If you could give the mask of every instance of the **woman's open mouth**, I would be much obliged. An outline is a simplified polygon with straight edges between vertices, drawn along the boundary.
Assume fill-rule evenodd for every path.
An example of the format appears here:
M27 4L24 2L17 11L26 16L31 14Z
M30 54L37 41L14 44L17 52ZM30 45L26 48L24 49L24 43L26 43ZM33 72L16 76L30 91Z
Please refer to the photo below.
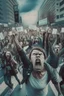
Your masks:
M36 59L35 64L36 65L41 65L41 63L40 59Z

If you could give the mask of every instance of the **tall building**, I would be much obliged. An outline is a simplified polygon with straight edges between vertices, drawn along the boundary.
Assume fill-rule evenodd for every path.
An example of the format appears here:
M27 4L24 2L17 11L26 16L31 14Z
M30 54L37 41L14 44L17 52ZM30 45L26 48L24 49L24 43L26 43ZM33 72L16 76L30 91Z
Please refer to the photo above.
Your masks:
M0 0L0 23L5 23L9 24L7 23L11 24L15 23L14 12L14 7L13 9L14 5L18 5L16 0Z
M47 23L47 25L51 25L55 27L60 27L64 26L64 0L44 0L43 3L40 8L39 13L39 21L43 23L40 24L45 25L45 23ZM47 21L48 22L46 22L46 21Z
M43 23L44 26L47 21L47 24L50 24L55 22L55 0L44 0L43 3L40 8L39 13L39 20L44 20L42 21Z
M56 25L59 26L64 26L64 0L56 0L56 12L55 10L56 14L56 19L55 17Z

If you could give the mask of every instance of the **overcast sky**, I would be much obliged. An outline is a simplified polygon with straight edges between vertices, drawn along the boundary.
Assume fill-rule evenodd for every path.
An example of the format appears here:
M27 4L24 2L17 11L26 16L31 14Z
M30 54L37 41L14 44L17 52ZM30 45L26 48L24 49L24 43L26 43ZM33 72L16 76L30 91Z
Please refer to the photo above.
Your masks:
M34 24L36 24L38 19L38 12L39 8L43 2L45 0L17 0L17 1L19 5L20 16L22 17L22 21L24 25L29 25L27 26Z

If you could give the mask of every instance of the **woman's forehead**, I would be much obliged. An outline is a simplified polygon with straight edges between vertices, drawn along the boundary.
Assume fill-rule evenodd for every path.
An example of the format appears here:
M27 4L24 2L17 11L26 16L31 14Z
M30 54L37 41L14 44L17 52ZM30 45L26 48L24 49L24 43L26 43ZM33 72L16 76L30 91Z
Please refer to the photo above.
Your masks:
M31 52L34 53L43 53L41 50L35 49Z

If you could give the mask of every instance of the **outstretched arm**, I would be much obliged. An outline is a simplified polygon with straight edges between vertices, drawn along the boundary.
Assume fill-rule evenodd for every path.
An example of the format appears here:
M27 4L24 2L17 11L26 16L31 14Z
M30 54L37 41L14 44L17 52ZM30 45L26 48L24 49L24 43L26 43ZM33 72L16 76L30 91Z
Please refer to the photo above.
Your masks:
M27 57L25 53L20 45L18 40L17 37L16 35L14 41L18 52L23 63L25 68L28 68L31 63L29 59Z

